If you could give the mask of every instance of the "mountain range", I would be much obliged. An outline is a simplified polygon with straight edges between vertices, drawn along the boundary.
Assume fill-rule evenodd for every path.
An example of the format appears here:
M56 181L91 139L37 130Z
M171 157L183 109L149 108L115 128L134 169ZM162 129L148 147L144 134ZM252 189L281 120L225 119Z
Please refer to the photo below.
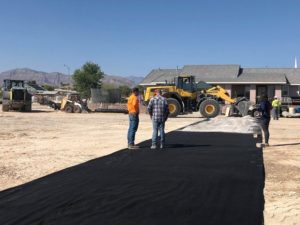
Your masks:
M19 68L0 73L0 87L4 79L11 79L31 81L36 81L37 84L41 85L45 85L45 84L58 87L62 84L73 84L72 76L57 72L48 73L27 68ZM125 85L131 87L133 87L139 84L143 78L138 76L130 76L126 77L113 75L105 75L101 83L111 84L116 86Z

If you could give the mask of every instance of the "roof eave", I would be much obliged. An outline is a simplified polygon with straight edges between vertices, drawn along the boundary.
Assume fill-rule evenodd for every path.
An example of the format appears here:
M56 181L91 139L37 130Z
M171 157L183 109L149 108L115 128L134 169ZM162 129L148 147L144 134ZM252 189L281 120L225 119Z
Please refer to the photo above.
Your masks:
M234 82L222 82L210 81L206 81L206 83L215 84L286 84L286 82L244 82L240 81Z

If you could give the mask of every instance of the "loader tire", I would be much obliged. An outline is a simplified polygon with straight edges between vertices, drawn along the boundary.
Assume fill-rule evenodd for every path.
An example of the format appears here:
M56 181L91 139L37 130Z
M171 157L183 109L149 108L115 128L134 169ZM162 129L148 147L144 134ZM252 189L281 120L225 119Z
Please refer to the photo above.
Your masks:
M82 111L82 109L77 105L75 105L74 107L74 111L73 109L74 113L81 113Z
M9 100L10 98L10 93L7 91L3 91L2 95L4 96L2 96L3 100Z
M73 107L71 105L67 105L65 108L65 112L68 113L73 113Z
M258 110L254 110L251 112L251 116L257 118L261 117L260 112Z
M173 98L169 98L167 99L169 110L169 117L177 117L181 111L181 107L179 102L177 102L179 101Z
M4 112L8 112L9 110L9 105L7 105L3 104L2 107L2 111Z
M206 99L208 100L204 100L200 105L199 110L202 116L206 118L213 118L219 115L220 111L220 106L219 104L216 100L212 99Z

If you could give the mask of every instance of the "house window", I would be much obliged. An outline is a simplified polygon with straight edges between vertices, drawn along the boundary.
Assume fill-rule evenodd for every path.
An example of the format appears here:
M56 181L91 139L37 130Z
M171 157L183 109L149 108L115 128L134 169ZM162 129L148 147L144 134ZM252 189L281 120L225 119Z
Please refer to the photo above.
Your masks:
M250 99L250 85L246 85L245 88L245 97L248 99Z
M289 88L289 92L288 95L289 93L288 97L295 97L293 98L297 97L297 99L300 95L300 90L299 86L289 86L288 90Z
M282 97L288 97L290 95L289 90L289 85L283 85L282 88Z
M250 85L233 85L232 88L232 97L235 98L240 97L244 97L249 98L250 96Z

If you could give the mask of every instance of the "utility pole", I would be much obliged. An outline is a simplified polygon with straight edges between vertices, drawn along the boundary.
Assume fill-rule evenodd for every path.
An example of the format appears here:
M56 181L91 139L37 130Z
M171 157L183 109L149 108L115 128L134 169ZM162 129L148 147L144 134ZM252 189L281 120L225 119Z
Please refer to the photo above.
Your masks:
M66 64L64 64L64 67L66 67L68 71L68 76L70 76L70 67ZM60 81L59 80L60 83L58 84L62 85Z
M64 64L64 67L66 67L68 72L68 75L70 75L70 67L68 65Z

